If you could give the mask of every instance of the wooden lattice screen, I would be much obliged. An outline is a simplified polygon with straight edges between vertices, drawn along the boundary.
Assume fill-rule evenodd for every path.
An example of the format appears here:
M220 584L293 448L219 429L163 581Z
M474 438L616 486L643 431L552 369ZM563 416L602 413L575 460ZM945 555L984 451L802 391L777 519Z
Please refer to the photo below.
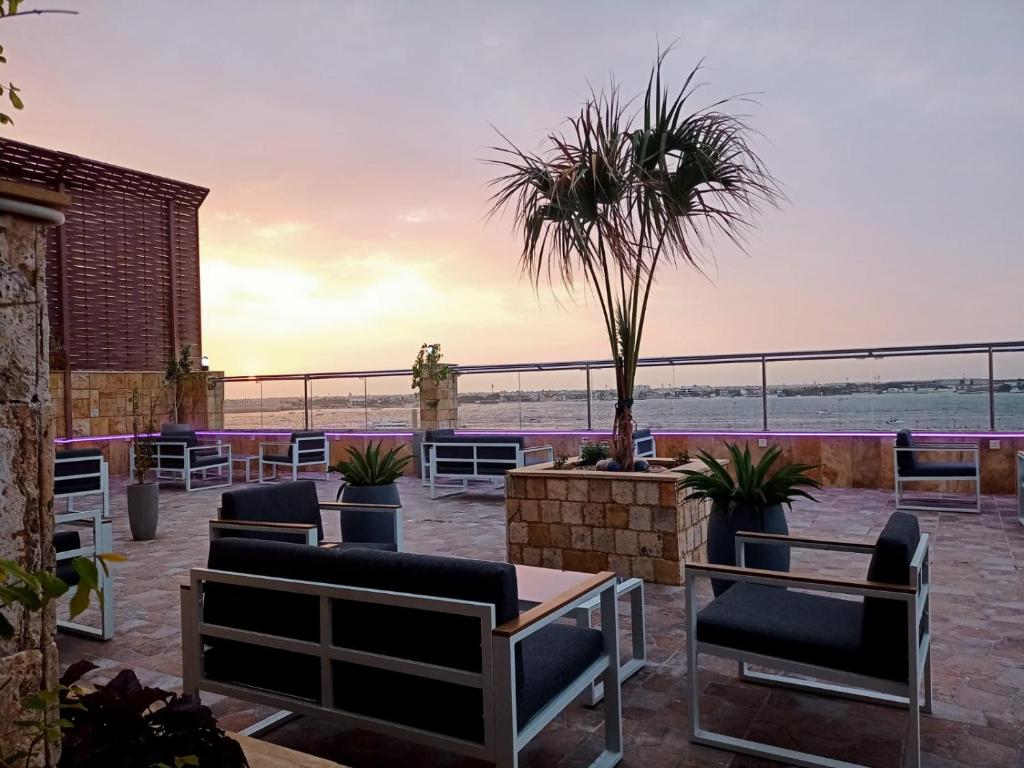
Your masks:
M64 227L50 230L47 252L47 284L53 367L69 370L163 370L169 353L183 344L190 344L197 359L201 354L198 211L209 190L200 187L0 138L0 177L68 191L73 199Z

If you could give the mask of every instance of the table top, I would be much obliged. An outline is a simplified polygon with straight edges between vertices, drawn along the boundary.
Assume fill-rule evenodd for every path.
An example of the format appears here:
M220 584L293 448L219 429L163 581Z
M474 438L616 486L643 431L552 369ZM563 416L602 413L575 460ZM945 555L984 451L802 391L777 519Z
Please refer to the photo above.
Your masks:
M240 743L251 768L344 768L341 764L295 751L273 744L234 733L228 733L230 737Z
M522 565L515 565L517 579L519 599L524 602L540 604L552 599L592 578L593 574Z
M258 454L237 454L232 451L232 461L253 460L260 458Z

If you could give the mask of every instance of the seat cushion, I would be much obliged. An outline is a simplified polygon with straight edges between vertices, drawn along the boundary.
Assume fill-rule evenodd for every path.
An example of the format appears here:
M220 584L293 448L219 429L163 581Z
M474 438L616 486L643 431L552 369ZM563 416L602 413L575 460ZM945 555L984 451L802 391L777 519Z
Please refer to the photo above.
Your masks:
M603 655L603 637L601 631L562 624L552 624L531 635L522 641L522 654L518 661L522 671L523 684L517 698L517 719L520 730L549 702Z
M68 530L62 530L54 532L53 539L54 548L57 554L81 548L81 538L78 531ZM55 575L69 586L76 586L80 579L78 573L74 570L71 559L57 561Z
M311 480L262 485L222 493L220 519L227 520L243 520L259 522L275 522L316 524L318 533L318 541L323 539L323 528L316 487Z
M697 636L701 642L847 671L870 674L870 661L865 654L862 634L863 604L860 600L849 600L786 590L781 588L738 582L698 613Z
M190 468L205 468L217 466L223 466L229 464L229 459L227 455L192 455L190 462Z
M933 462L916 462L912 468L899 470L901 477L932 478L953 477L974 477L977 473L977 469L973 463Z
M278 463L290 465L292 464L292 460L289 455L277 454L270 454L264 453L262 457L263 462L268 463Z

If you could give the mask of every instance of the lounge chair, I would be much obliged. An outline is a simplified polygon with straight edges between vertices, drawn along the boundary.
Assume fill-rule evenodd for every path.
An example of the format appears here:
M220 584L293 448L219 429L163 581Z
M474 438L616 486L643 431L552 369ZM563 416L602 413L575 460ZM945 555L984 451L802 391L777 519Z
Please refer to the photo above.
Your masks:
M330 466L329 461L329 450L326 434L322 431L298 431L292 433L288 442L260 442L259 447L259 483L265 482L265 467L270 469L270 479L276 479L278 470L282 468L289 470L292 482L298 479L298 472L300 468L312 466L323 466L325 479L329 479Z
M355 547L401 551L403 544L402 510L400 505L367 505L339 502L325 502L318 500L315 483L309 479L291 482L245 488L223 493L217 519L209 522L211 539L230 537L284 541L344 549ZM335 511L340 515L342 542L325 542L321 510Z
M980 480L980 452L978 443L957 442L953 443L915 443L910 430L900 430L894 442L894 464L896 503L897 509L906 510L980 512L981 497ZM928 503L920 501L907 502L904 486L909 483L941 483L954 481L967 481L973 483L974 493L968 497L969 506L938 502ZM967 460L955 462L925 461L920 460L920 454L950 453L958 452L966 455Z
M904 762L910 768L920 766L920 710L931 712L931 654L929 568L929 542L912 514L895 512L874 545L762 533L737 533L737 566L687 563L685 569L691 741L794 765L852 768L853 764L706 730L700 723L699 654L738 661L741 680L909 708L909 733ZM783 573L743 567L745 546L750 543L871 554L866 579L840 578L807 573ZM713 578L737 582L701 610L697 607L696 578ZM799 674L798 678L751 670L747 665ZM810 593L806 591L862 596L858 601Z
M189 585L182 587L183 690L187 693L206 691L283 710L245 733L252 736L294 715L317 717L466 755L507 768L516 768L520 751L599 677L603 678L604 746L594 768L610 768L622 760L622 742L615 574L599 573L555 599L520 614L515 568L506 563L360 549L341 551L286 543L228 538L211 541L208 568L191 570ZM594 597L601 598L601 630L581 628L557 621Z

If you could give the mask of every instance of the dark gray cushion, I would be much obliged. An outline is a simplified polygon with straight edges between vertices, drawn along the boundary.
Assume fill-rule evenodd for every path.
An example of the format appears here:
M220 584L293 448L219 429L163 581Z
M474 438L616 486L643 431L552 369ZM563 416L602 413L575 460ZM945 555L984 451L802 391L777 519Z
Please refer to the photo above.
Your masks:
M435 430L427 430L424 435L424 442L431 442L438 438L445 437L455 437L455 429L437 429Z
M291 456L287 454L271 454L263 453L262 460L266 463L280 463L290 465L292 464Z
M99 475L103 458L100 449L69 449L56 452L55 459L54 472L54 496L91 491L99 491L101 487L101 479ZM71 479L60 479L69 476L91 474L95 477Z
M81 538L77 531L64 530L55 532L53 536L53 542L56 553L67 552L81 548ZM76 586L80 578L72 565L72 560L57 561L55 575L70 586Z
M220 520L244 520L260 522L303 523L317 525L318 541L323 540L323 527L315 483L309 479L299 481L271 484L229 491L222 494Z
M867 596L864 600L864 621L863 634L866 652L875 657L885 669L885 676L901 680L907 680L907 603ZM903 585L910 585L910 565L920 541L920 529L918 520L913 514L898 512L892 514L879 537L868 569L867 578L872 581Z
M221 455L217 454L211 455L206 455L196 452L190 459L190 468L205 468L228 465L230 458L226 455Z
M900 470L901 477L930 478L957 477L974 477L977 472L975 465L971 463L931 462L917 462L910 470Z
M896 452L897 468L902 475L913 470L916 463L915 452L911 451L900 450ZM912 435L909 430L904 429L897 432L896 443L896 448L906 448L913 446Z
M523 640L521 659L523 684L518 693L517 706L518 725L521 730L536 713L603 655L603 636L599 630L581 628L563 624L551 624Z
M290 445L288 451L288 461L290 462L297 447L299 461L301 463L326 461L325 454L322 443L315 443L311 441L304 441L298 448L295 443L299 439L316 438L320 440L325 439L325 432L308 430L292 432L290 439Z
M781 588L742 583L736 583L699 612L697 622L697 636L700 641L806 663L854 672L867 673L867 662L862 643L863 607L862 602L791 591Z

